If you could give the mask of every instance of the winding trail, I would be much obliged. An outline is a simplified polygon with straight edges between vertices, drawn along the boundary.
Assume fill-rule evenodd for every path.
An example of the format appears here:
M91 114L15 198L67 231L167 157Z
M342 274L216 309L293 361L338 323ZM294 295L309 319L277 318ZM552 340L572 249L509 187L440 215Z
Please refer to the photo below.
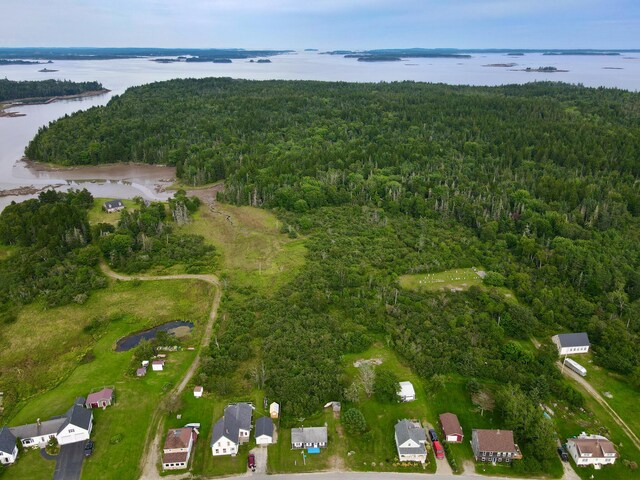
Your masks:
M563 368L562 363L557 362L558 367L564 375L579 383L606 411L610 414L612 418L622 429L639 451L640 449L640 440L635 433L599 393L587 380L568 368Z
M199 367L204 348L209 345L221 298L221 287L218 277L212 274L180 274L156 276L146 275L129 276L117 273L110 269L105 263L101 263L100 267L103 273L113 279L124 281L133 281L194 280L202 281L212 284L215 288L215 292L207 323L204 330L196 356L180 381L167 395L174 398L180 396ZM156 408L151 418L145 439L145 449L140 462L141 480L155 480L161 478L158 471L159 458L158 454L163 431L160 419L162 415L160 403ZM153 435L153 442L149 441Z

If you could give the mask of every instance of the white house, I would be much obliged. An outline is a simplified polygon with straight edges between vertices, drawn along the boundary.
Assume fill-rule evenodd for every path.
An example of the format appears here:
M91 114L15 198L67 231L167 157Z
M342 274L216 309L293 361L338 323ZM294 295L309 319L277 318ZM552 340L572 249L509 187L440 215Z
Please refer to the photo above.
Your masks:
M328 436L326 427L309 427L293 428L291 431L291 449L317 448L323 448L327 446Z
M124 209L125 207L121 199L117 199L113 200L104 202L103 207L104 210L108 213L113 213L118 212Z
M398 391L398 395L402 402L414 401L416 397L414 388L411 382L407 381L399 382L400 390Z
M590 344L587 333L583 332L579 333L560 334L552 336L552 340L558 349L559 355L563 356L567 355L587 353L590 347Z
M210 444L213 456L231 455L236 456L240 444L248 442L251 428L253 406L246 403L239 403L226 407L222 418L214 425L212 438Z
M395 439L397 450L399 460L403 462L407 461L425 463L427 458L426 441L427 443L426 432L421 426L419 422L415 422L408 420L400 420L395 426Z
M255 436L256 444L261 446L268 445L273 443L274 431L274 425L273 420L269 417L261 417L256 420L255 432Z
M202 386L195 386L194 389L193 394L195 398L201 398L204 390Z
M84 408L85 398L79 397L74 404L64 415L42 422L38 419L36 423L9 428L10 432L17 438L20 438L21 442L24 447L42 448L48 443L50 439L55 438L60 445L63 445L88 440L92 431L93 421L93 412Z
M271 402L269 409L271 419L275 419L279 418L280 410L280 406L277 402Z
M174 470L187 468L190 456L197 436L197 432L194 428L184 427L185 428L172 429L168 431L163 450L163 457L162 464L163 470Z
M5 465L13 464L16 460L18 455L17 440L16 438L7 427L2 427L0 430L0 464Z
M618 455L612 442L605 437L598 435L588 435L584 432L576 438L571 438L567 440L566 448L577 466L593 466L597 469L604 465L613 465Z
M154 360L151 362L152 370L155 371L161 371L164 369L165 361L163 360Z

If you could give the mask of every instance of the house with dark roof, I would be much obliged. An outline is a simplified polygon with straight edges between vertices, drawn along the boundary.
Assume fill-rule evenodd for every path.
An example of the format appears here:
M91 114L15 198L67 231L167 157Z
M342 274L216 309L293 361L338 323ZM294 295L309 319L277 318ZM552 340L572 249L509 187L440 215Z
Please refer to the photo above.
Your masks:
M403 462L407 461L425 463L427 458L427 452L426 445L427 441L426 432L419 422L404 419L397 422L395 426L395 439L399 461Z
M197 438L197 429L189 427L183 427L185 428L171 429L168 431L163 450L163 457L162 464L163 470L174 470L187 468L191 453L195 442Z
M291 449L311 449L324 448L327 446L328 436L326 427L309 427L295 428L291 429Z
M124 209L125 207L122 201L123 200L117 199L116 199L104 202L103 206L103 210L107 212L108 213L113 213L118 212Z
M471 443L476 461L499 463L503 462L508 463L515 459L521 459L522 455L518 447L514 442L513 430L497 430L473 429Z
M19 439L24 447L42 448L53 438L57 439L58 444L63 445L88 440L92 431L93 421L93 412L84 408L85 400L83 397L79 397L72 406L65 414L43 422L38 419L35 423L9 428L12 434Z
M582 433L581 435L567 440L566 448L577 466L594 466L594 468L599 468L604 465L610 465L614 464L618 455L613 443L605 437L600 435L589 435Z
M240 444L248 442L252 423L253 406L247 403L238 403L226 407L222 418L215 423L213 429L213 433L210 444L213 456L229 455L236 456Z
M552 338L553 343L557 346L559 354L560 356L567 355L587 353L590 347L590 344L587 333L583 332L578 333L571 333L554 335Z
M273 420L269 417L261 417L256 420L255 433L255 439L257 445L268 445L273 443L274 435L274 425Z
M462 443L464 436L463 431L458 419L457 415L450 413L442 413L439 417L441 427L444 434L445 440L449 443Z
M87 396L86 404L86 408L105 408L111 405L113 400L113 396L114 390L110 388L104 388L97 392L92 393Z
M17 440L16 438L7 427L2 427L0 430L0 465L9 465L15 462L18 456Z

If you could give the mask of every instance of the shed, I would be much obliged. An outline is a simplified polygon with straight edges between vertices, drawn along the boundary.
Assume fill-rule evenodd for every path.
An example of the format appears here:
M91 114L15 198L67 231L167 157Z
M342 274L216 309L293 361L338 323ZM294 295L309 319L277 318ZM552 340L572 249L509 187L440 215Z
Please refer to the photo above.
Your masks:
M141 367L136 370L136 375L137 377L141 377L145 376L147 372L147 368L145 367Z
M151 362L153 372L154 371L162 371L164 368L165 363L164 360L155 360Z
M110 388L103 388L102 390L89 394L85 404L86 408L105 408L111 405L113 400L113 395L114 391Z
M444 434L445 440L450 443L462 443L464 436L461 425L460 424L457 415L450 413L442 413L439 417L441 427Z
M142 367L148 367L149 365L149 361L147 360L143 360L141 363Z
M279 418L280 410L280 406L277 402L272 402L269 407L270 416L273 420Z
M402 402L414 401L416 397L414 388L411 382L407 381L399 382L400 390L398 391L398 395Z
M195 398L201 398L204 390L202 386L196 386L194 389L193 394Z

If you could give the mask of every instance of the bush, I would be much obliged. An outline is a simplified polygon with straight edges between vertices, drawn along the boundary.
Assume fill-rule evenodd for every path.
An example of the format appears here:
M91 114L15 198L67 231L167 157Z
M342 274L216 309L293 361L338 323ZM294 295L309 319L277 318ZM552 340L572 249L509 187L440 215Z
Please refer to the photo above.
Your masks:
M355 408L351 408L342 414L342 422L346 431L350 433L359 434L365 433L368 429L367 423L365 418L361 411Z
M399 380L396 374L390 370L382 369L377 369L374 385L374 397L379 401L385 403L391 403L398 400Z

